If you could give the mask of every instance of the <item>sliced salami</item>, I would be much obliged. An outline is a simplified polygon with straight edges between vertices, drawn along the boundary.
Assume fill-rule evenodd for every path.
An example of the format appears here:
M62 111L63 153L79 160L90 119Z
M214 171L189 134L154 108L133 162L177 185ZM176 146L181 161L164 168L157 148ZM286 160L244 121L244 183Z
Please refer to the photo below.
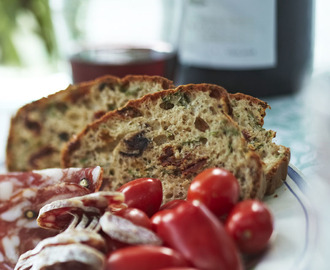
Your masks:
M99 192L93 193L87 195L61 200L55 201L51 203L46 205L40 209L39 215L37 220L40 227L50 229L61 231L67 228L71 224L73 215L82 217L83 215L87 216L90 221L95 217L100 218L103 213L108 209L116 209L122 207L127 207L123 204L124 200L124 196L121 192L103 191Z
M37 258L32 257L32 258L19 262L15 268L15 270L23 270L27 269L31 270L48 269L71 269L98 270L103 269L104 265L105 255L101 252L87 245L75 243L77 244L73 244L61 245L50 246L42 250Z
M130 221L122 217L113 214L107 211L100 219L100 224L103 232L107 234L112 239L126 244L135 245L149 244L152 245L161 245L162 241L154 232L148 229L141 226L136 225Z
M104 212L108 205L116 201L122 202L123 198L116 193L108 192L100 192L99 194L87 195L70 199L57 201L50 204L49 211L44 211L42 214L47 221L47 218L51 220L47 225L51 224L51 229L55 226L67 227L64 231L55 236L43 240L32 250L30 250L21 255L16 265L15 270L33 269L43 269L47 268L56 269L103 269L103 265L107 248L106 241L98 232L100 229L99 220L101 212ZM88 260L81 257L88 257ZM47 204L43 209L48 207Z
M98 233L94 231L90 230L79 230L71 229L63 232L55 236L47 238L38 243L38 245L32 250L30 250L21 255L17 264L16 267L28 261L37 260L41 253L42 255L43 250L53 246L57 246L59 247L63 245L76 244L84 244L104 253L106 252L106 244L104 238Z
M28 250L32 249L43 239L55 235L57 232L45 230L39 227L36 220L40 209L45 205L53 201L72 197L85 195L90 193L90 190L77 184L72 184L63 183L41 188L29 188L23 189L18 192L7 201L0 203L0 269L13 269L20 255Z
M66 183L71 183L80 185L86 188L92 192L98 191L101 188L103 171L101 167L97 166L92 168L70 168L64 169L56 168L52 169L36 170L29 172L12 172L4 174L0 174L0 203L4 201L8 200L13 196L18 193L22 190L28 188L42 188L48 186L54 185L65 182Z

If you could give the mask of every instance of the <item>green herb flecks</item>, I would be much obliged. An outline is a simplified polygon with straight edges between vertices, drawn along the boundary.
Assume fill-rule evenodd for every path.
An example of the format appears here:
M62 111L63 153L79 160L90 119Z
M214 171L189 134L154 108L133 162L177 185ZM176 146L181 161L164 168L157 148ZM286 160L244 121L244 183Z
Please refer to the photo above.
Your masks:
M182 142L182 144L181 142L182 146L187 145L192 146L200 144L205 144L207 142L207 138L203 137L198 137L198 138Z
M141 88L137 88L135 89L130 91L126 91L125 94L125 96L132 96L137 97L138 93L143 89Z
M160 106L163 109L167 110L172 109L175 105L182 106L186 108L187 108L190 102L190 100L187 94L180 91L178 91L176 92L162 97L162 101L163 101Z

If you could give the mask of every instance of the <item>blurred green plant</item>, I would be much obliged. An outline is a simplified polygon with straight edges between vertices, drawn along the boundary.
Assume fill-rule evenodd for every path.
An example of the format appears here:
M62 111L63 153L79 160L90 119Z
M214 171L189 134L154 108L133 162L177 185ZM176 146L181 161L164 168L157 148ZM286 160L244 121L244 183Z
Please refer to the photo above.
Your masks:
M56 44L56 40L51 17L51 12L48 0L0 0L0 63L5 64L18 65L22 64L16 43L15 42L14 35L18 27L18 18L23 15L32 17L35 22L35 26L33 29L34 34L38 36L43 44L49 57L53 57L57 54Z

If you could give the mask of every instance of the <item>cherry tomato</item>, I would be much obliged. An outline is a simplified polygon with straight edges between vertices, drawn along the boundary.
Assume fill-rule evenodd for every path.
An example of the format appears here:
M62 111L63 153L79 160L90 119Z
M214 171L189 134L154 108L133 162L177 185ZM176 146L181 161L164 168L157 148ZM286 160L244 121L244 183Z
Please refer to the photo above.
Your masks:
M257 253L265 249L268 243L273 231L273 219L272 215L267 207L264 203L257 200L246 200L237 204L233 209L226 220L225 227L227 231L232 237L236 243L239 249L244 253L248 254L252 254Z
M140 246L133 246L120 249L111 253L107 259L106 264L106 270L137 270L135 269L152 270L167 267L184 267L188 266L184 258L176 251L172 249L165 247L145 245Z
M205 170L196 176L192 182L188 190L187 196L187 200L191 201L196 200L200 201L208 207L215 215L220 217L228 213L237 202L239 198L240 190L238 181L234 175L230 172L224 169L218 168L210 168Z
M163 210L168 212L162 218L158 225L157 232L160 237L164 240L165 244L181 253L185 259L191 263L195 267L201 270L213 270L224 269L239 270L243 269L239 254L233 241L226 232L223 225L209 209L201 203L197 201L184 203L171 210Z
M159 211L152 216L151 219L151 226L153 231L157 233L159 223L160 223L164 215L170 211L170 209L166 209Z
M154 214L151 218L151 222L152 230L155 232L157 232L157 228L163 217L169 210L173 209L178 206L182 204L188 202L185 200L178 199L176 200L172 200L160 207L160 210Z
M144 227L148 229L152 229L151 221L149 217L147 216L145 212L136 208L124 208L117 212L114 213L119 216L120 216L129 220L136 225Z
M179 205L179 204L184 203L187 201L185 200L180 199L176 199L171 201L170 201L162 205L159 210L172 209Z
M156 212L158 211L162 202L162 198L163 194L162 189L162 185L160 180L152 178L140 178L129 182L120 187L118 190L119 191L125 194L125 202L128 206L132 208L137 208L143 211L150 217Z

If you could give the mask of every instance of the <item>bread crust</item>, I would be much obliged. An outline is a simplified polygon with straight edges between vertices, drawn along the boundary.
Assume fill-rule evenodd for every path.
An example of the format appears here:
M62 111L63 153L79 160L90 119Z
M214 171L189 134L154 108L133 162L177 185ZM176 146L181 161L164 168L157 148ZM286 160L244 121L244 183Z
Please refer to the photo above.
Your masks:
M159 176L163 181L165 195L164 202L176 198L185 198L185 191L183 187L187 187L194 176L202 170L209 166L221 166L226 163L226 159L215 162L211 161L216 155L221 156L221 148L214 153L203 153L203 146L193 146L193 150L183 147L177 152L179 141L167 142L157 148L155 136L150 139L149 135L158 133L158 127L153 128L150 118L154 119L154 115L149 113L159 109L161 101L179 93L191 97L196 94L195 100L202 97L202 92L209 94L208 100L216 99L217 115L221 115L221 119L227 122L226 126L237 132L232 137L237 147L238 157L243 159L232 165L236 171L236 175L243 187L241 198L261 198L265 195L266 182L262 164L259 155L249 148L245 139L240 133L237 123L233 121L229 114L231 109L226 90L218 86L207 84L190 84L173 89L146 95L139 99L129 101L124 107L106 114L101 118L86 126L82 132L70 140L62 152L62 167L78 166L80 157L77 153L81 150L92 156L84 156L92 162L99 162L96 151L102 152L110 143L110 138L117 143L106 150L109 159L106 163L105 175L110 181L106 188L117 188L129 179L118 179L125 173L123 169L118 169L117 163L122 165L125 169L137 167L145 159L150 159L149 165L157 167L154 172L164 169L173 170L170 176L163 175ZM151 142L143 151L149 153L140 156L138 152L132 153L138 155L133 158L128 156L118 160L118 156L126 142L140 134L136 129L132 132L126 129L125 122L143 126L146 131L142 131L145 140ZM172 114L168 113L171 109L166 109L161 114L160 122L171 121ZM197 118L200 112L196 109L186 110L183 105L182 111L193 118ZM102 128L106 129L108 142L99 141ZM95 149L86 149L88 140L90 145L95 145ZM124 134L117 137L113 135L119 130ZM201 130L198 134L203 134L203 125L196 127ZM185 135L190 138L189 130ZM116 176L110 176L112 170ZM180 189L177 194L171 194ZM251 175L246 173L248 169ZM168 192L167 187L172 190ZM182 140L182 135L178 140ZM197 156L197 152L202 154Z
M134 108L138 108L140 105L149 100L155 100L164 97L164 96L173 94L179 91L188 91L194 88L198 89L200 91L206 92L209 85L207 84L200 84L196 86L195 84L190 84L183 86L179 86L176 88L168 89L165 91L160 91L153 94L145 95L139 99L133 100L128 101L125 106L116 110L107 113L97 120L86 125L86 127L73 137L68 142L62 149L61 154L61 167L69 167L73 165L70 161L70 157L72 154L80 145L79 141L89 132L98 129L99 125L105 122L110 119L120 119L124 120L126 117L130 117L128 111L134 111ZM214 96L221 100L221 98L225 99L224 106L225 106L225 110L229 110L228 102L228 98L227 91L223 88L219 86L212 85L214 88Z
M173 82L165 78L158 76L130 75L120 78L111 75L107 75L94 80L74 85L70 85L65 89L30 103L20 108L12 118L10 126L6 149L6 166L9 171L26 171L34 169L41 169L60 166L60 150L62 146L72 135L81 130L83 126L93 121L111 109L109 105L114 104L115 108L123 106L129 99L139 95L140 91L144 95L150 89L143 89L144 85L151 88L154 87L153 91L157 91L174 87ZM98 91L103 93L108 92L109 94L104 98L99 93L99 100L93 100L92 97ZM45 115L50 111L54 112L57 118L51 124L52 118ZM122 89L130 91L130 87L135 88L133 93L121 93ZM78 103L82 111L74 110ZM74 119L74 117L79 118L80 123ZM61 133L57 134L55 133L61 128ZM72 125L77 123L77 128ZM110 92L116 90L116 94ZM56 136L61 136L59 140ZM69 111L69 113L63 111Z
M288 168L290 160L290 149L285 147L284 149L285 149L283 153L283 158L282 158L275 164L271 170L267 172L266 177L267 184L266 188L266 192L265 195L273 195L277 188L278 188L282 185L286 178L288 173Z
M235 107L232 103L233 111L232 116L235 121L239 123L243 134L249 142L251 147L260 155L264 163L264 169L266 177L266 194L269 195L273 194L277 188L281 186L287 175L287 171L290 159L290 149L281 145L277 145L272 141L276 134L274 131L268 131L263 128L264 122L264 118L266 115L266 109L271 109L271 107L265 102L257 98L240 93L230 94L231 102L235 101L239 103L241 101L248 103L250 108L254 108L258 111L254 115L254 119L257 121L254 126L250 127L235 115ZM251 131L251 129L257 129L258 133L254 135ZM267 147L260 147L260 142L264 143ZM239 109L242 110L239 106L235 106ZM272 153L267 155L265 152ZM250 120L247 124L251 124Z
M222 87L209 84L192 84L180 86L175 88L172 82L159 76L130 75L122 78L107 75L92 81L68 86L68 88L28 104L19 109L16 114L11 120L6 152L7 157L6 162L9 171L22 171L52 167L64 167L94 165L100 164L79 164L70 162L71 156L82 147L81 142L90 134L97 133L100 125L109 121L123 121L132 120L141 116L141 110L152 110L152 103L178 93L209 93L210 97L218 100L224 116L230 124L241 130L243 143L249 143L246 157L251 163L262 164L253 172L255 180L251 182L250 189L245 191L246 195L241 196L261 198L266 194L271 195L286 180L287 170L290 159L290 149L286 147L277 145L271 141L275 136L275 132L263 129L264 119L266 112L270 107L267 103L259 99L242 93L230 94ZM92 105L84 101L91 98L96 87L101 93L103 88L107 91L114 88L123 87L125 91L134 84L135 90L137 85L157 85L157 92L152 91L137 98L129 99L114 110L105 110L94 103L92 111L95 119L90 118L66 138L64 142L49 144L47 142L42 145L33 145L31 152L26 151L23 145L32 141L38 141L41 137L45 136L43 132L44 124L49 119L38 117L49 108L52 101L69 106L80 103L87 107ZM185 157L180 160L167 160L165 155L165 163L174 163L184 171L184 175L205 167L206 156L197 159L192 163L191 156ZM111 188L111 176L106 176L105 181L106 188ZM197 124L200 130L208 129L202 119ZM20 133L26 133L28 129L29 135L20 139ZM37 122L29 116L38 113ZM46 141L52 142L52 138L48 136ZM259 147L263 142L267 147ZM127 134L126 140L133 134ZM20 147L25 150L19 152ZM60 106L57 110L63 110ZM242 115L247 117L242 119ZM29 127L24 129L24 125ZM45 129L50 129L50 125Z

